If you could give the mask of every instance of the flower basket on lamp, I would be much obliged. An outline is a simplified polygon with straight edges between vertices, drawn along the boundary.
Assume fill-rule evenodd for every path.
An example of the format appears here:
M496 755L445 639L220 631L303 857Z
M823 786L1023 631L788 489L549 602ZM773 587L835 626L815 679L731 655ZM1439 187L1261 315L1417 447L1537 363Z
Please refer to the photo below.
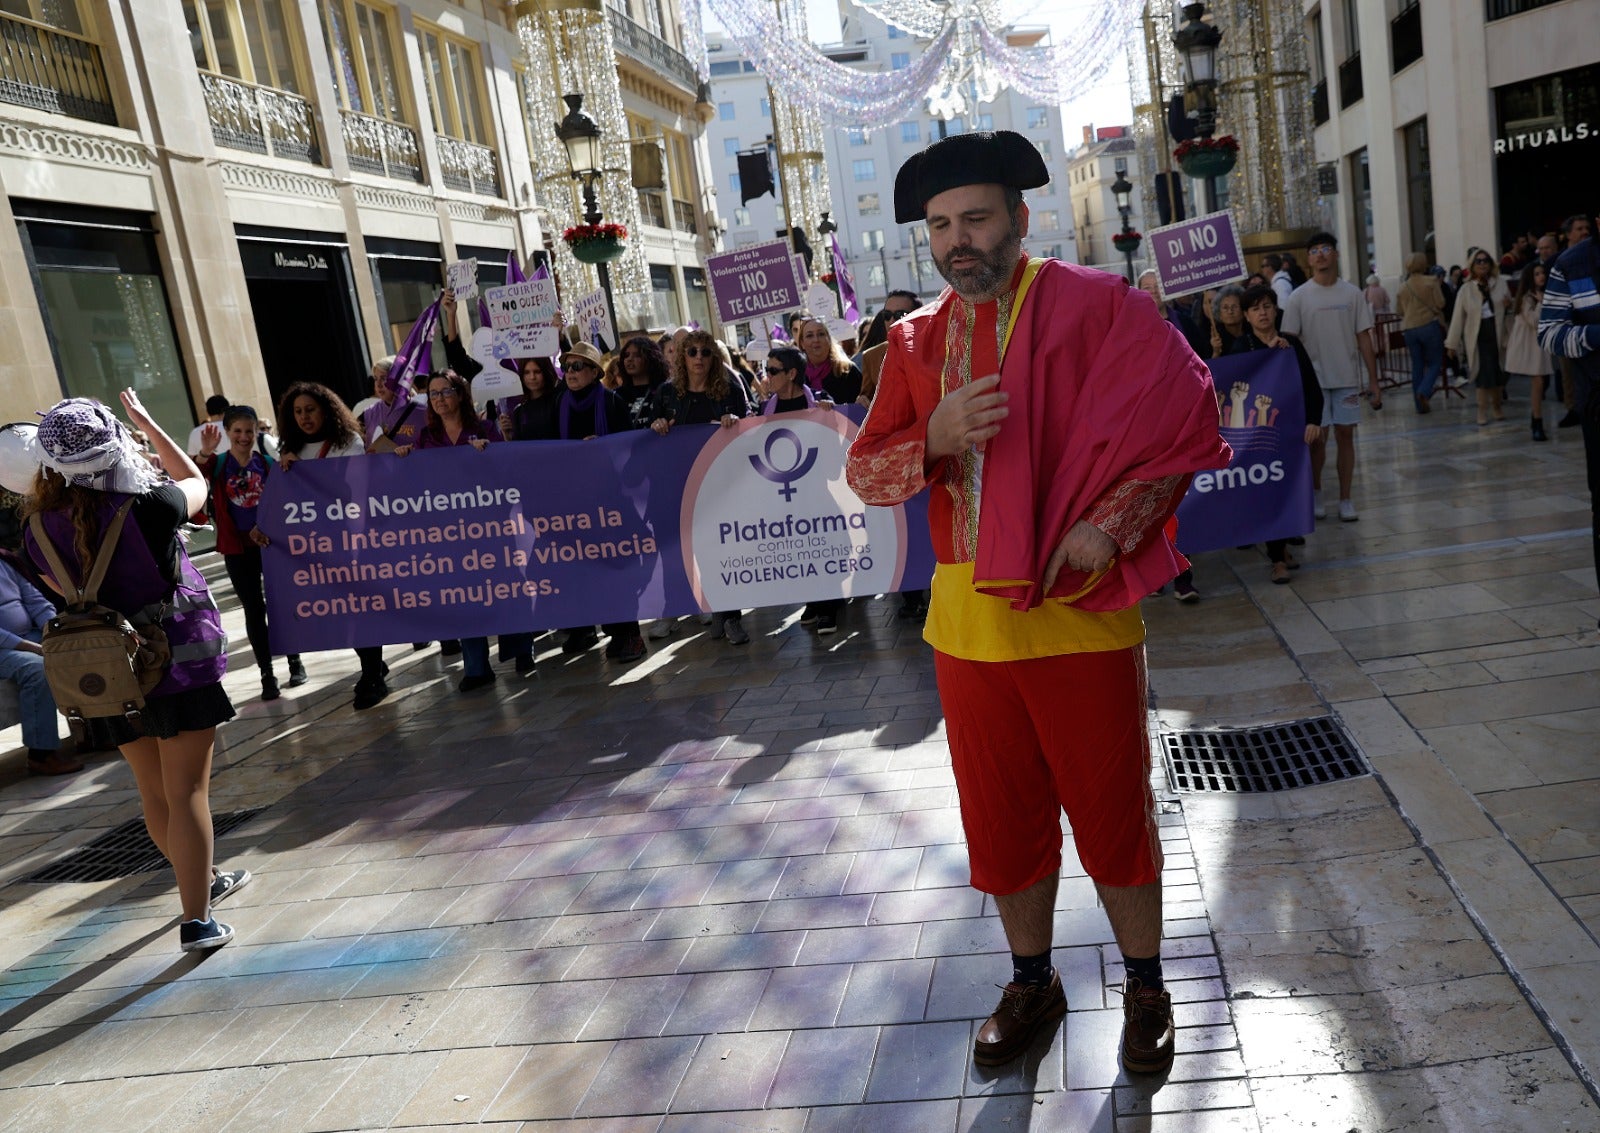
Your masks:
M1136 231L1113 233L1112 240L1113 247L1120 253L1127 254L1136 252L1142 243L1142 234Z
M1232 135L1225 135L1217 138L1195 138L1183 142L1174 150L1174 157L1182 170L1189 177L1200 179L1223 176L1230 172L1236 163L1240 145Z
M566 229L562 235L575 259L588 264L599 264L613 261L621 257L626 250L627 229L624 225L609 223L593 225L585 224Z

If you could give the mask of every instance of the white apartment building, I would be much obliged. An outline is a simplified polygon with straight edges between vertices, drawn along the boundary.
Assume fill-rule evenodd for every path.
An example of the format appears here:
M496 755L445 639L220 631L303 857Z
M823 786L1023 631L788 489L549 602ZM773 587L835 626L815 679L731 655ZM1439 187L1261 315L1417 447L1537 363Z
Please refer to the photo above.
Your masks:
M1306 0L1304 7L1314 94L1315 144L1325 223L1340 236L1344 274L1357 282L1373 269L1387 280L1398 276L1409 251L1424 251L1446 266L1463 263L1469 246L1488 246L1503 252L1517 232L1553 230L1569 214L1595 212L1600 199L1600 20L1594 0Z
M897 226L893 220L893 177L907 157L942 137L972 130L1010 129L1026 135L1040 148L1051 171L1051 184L1028 194L1032 222L1026 245L1031 254L1074 259L1072 219L1066 188L1066 160L1059 106L1038 104L1006 87L993 103L981 106L977 114L947 122L924 114L872 132L849 128L828 129L824 144L834 199L831 219L838 227L836 237L850 267L863 315L880 307L888 290L905 289L930 299L944 286L928 251L926 225ZM765 145L771 130L767 84L731 42L711 36L709 46L713 103L718 111L707 127L707 139L729 248L769 241L786 231L781 199L767 195L741 205L736 154ZM888 25L866 10L841 2L841 43L821 48L834 61L873 71L906 69L929 44ZM1007 36L1015 45L1043 42L1044 30L1014 28Z
M131 384L168 430L185 436L207 396L219 392L267 411L289 382L321 380L352 402L368 394L370 360L392 352L441 285L447 261L477 256L483 286L502 282L508 252L528 263L576 217L544 212L535 192L513 4L497 0L148 0L6 0L0 12L0 249L0 420L24 419L66 395L88 395L116 404L116 391ZM630 131L665 148L665 189L641 191L645 243L662 324L705 312L702 261L709 248L704 148L694 68L682 53L677 0L607 0ZM637 191L607 182L600 195Z
M1128 257L1113 246L1112 239L1122 230L1123 222L1112 187L1120 174L1137 189L1141 182L1137 146L1131 125L1095 133L1093 127L1084 127L1084 143L1069 153L1067 164L1067 184L1078 263L1119 274L1129 275ZM1146 231L1141 192L1133 191L1130 197L1129 226L1143 235ZM1147 260L1146 240L1133 255L1134 271L1142 270Z

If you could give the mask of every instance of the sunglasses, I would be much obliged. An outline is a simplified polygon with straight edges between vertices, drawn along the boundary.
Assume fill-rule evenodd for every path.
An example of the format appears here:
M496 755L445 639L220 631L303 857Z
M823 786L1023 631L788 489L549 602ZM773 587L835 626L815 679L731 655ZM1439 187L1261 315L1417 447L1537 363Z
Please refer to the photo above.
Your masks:
M1487 258L1477 258L1472 261L1473 266L1486 265L1492 265L1492 261Z
M710 356L715 353L714 349L695 346L685 348L683 352L686 357L693 357Z
M564 370L568 373L599 368L589 361L575 360L567 363Z
M770 376L782 374L791 372L789 368L781 366L773 366L769 365L765 368L767 374Z

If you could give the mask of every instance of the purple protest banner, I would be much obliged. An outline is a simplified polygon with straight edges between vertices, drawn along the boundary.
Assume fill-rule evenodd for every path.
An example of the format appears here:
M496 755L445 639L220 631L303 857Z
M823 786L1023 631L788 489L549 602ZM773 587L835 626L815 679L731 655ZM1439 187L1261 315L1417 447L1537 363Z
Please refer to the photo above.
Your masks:
M836 278L837 287L845 318L853 323L860 319L853 279L836 238L829 233L829 239Z
M1233 458L1225 469L1197 473L1178 509L1178 547L1186 555L1305 534L1313 529L1309 450L1305 442L1305 409L1297 361L1293 350L1271 348L1209 361L1214 383L1223 396L1221 435L1233 449Z
M665 437L641 430L580 442L517 442L423 450L402 458L389 455L302 461L269 480L260 511L273 649L291 652L497 634L925 588L933 570L924 494L898 508L867 507L850 490L842 477L845 452L864 413L851 406L746 419L734 427L678 426Z
M1236 230L1230 213L1222 211L1152 230L1147 234L1163 296L1171 298L1191 294L1243 279L1247 273Z
M778 240L708 257L706 261L708 283L721 321L726 324L748 321L763 315L799 307L800 299L787 241Z

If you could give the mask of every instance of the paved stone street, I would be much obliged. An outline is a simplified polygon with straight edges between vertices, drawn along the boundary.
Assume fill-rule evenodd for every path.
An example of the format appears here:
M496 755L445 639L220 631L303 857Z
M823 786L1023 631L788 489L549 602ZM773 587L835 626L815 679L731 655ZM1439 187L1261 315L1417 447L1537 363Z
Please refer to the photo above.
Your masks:
M817 639L790 608L755 612L750 646L733 649L688 618L637 667L560 655L556 636L541 638L538 676L463 698L437 650L388 649L398 695L359 717L348 706L353 657L316 655L310 685L263 706L240 638L230 685L242 714L220 734L213 809L268 808L219 842L219 861L253 869L256 881L220 908L239 938L203 961L179 955L170 872L91 884L30 884L21 878L139 812L129 773L113 755L64 780L26 779L19 750L0 769L0 1130L332 1130L463 1126L596 1133L1033 1130L1039 1133L1600 1129L1593 1075L1600 1066L1600 634L1579 437L1571 429L1531 446L1525 421L1480 431L1460 399L1421 419L1398 398L1361 428L1360 523L1321 523L1292 586L1272 586L1260 552L1228 551L1199 559L1200 605L1147 600L1154 716L1164 730L1338 716L1374 774L1271 796L1175 795L1157 765L1167 863L1166 970L1179 1012L1179 1058L1165 1078L1132 1081L1116 1064L1121 964L1092 887L1068 852L1054 953L1072 1008L1063 1024L1002 1073L973 1068L970 1041L1010 970L993 904L971 889L928 650L885 600L854 602L837 637Z

